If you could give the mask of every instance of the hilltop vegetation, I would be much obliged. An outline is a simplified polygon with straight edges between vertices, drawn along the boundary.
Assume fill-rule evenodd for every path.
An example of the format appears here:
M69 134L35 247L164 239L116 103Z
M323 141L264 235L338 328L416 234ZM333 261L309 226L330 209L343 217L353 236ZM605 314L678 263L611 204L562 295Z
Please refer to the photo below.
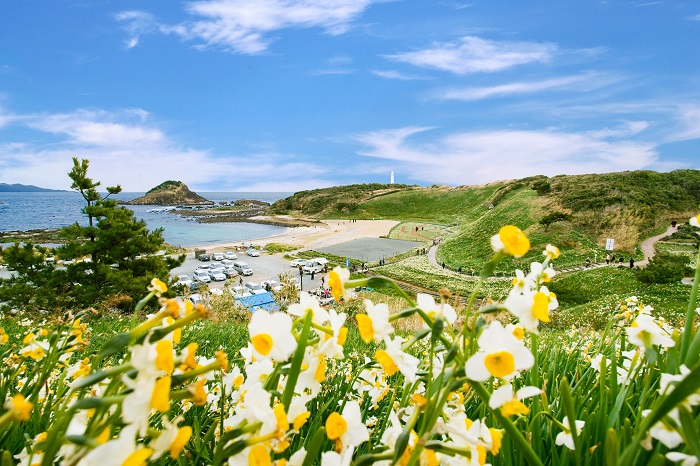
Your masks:
M184 205L213 205L214 203L190 190L184 182L168 180L153 188L143 196L124 203L130 205L161 205L165 206Z
M506 260L501 265L502 270L526 267L547 243L557 244L563 252L559 265L581 264L586 257L602 259L606 253L604 246L607 238L615 238L615 251L627 257L636 254L636 259L643 258L637 247L642 239L664 230L673 219L682 222L696 213L700 200L700 170L678 170L673 172L631 171L618 173L546 177L538 176L474 186L447 187L443 186L424 187L374 184L344 186L300 192L273 205L270 212L324 218L354 218L358 219L387 218L415 222L445 224L443 242L438 251L438 260L450 268L479 268L491 255L488 239L504 224L515 224L525 231L533 243L533 252L519 260ZM561 219L550 224L539 223L547 217Z

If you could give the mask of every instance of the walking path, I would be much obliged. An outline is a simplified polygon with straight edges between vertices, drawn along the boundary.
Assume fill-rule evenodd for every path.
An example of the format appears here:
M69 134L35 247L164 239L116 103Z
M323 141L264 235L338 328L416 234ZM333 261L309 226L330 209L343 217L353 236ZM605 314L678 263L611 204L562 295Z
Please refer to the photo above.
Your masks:
M647 265L649 260L655 255L655 248L654 246L656 242L665 237L669 236L677 231L677 227L669 226L665 232L655 236L646 239L641 242L640 247L643 253L644 253L645 259L638 262L637 264L642 267Z
M654 246L657 241L672 234L677 231L677 227L669 226L665 232L655 236L646 239L641 242L640 247L646 258L635 263L636 266L643 267L647 265L649 260L655 255L655 250ZM582 266L574 266L563 269L557 270L557 273L562 273L585 270L591 270L610 265L603 262L592 264L588 267ZM437 244L430 247L428 254L428 259L430 264L437 268L442 268L442 265L438 263L436 258ZM447 269L442 269L446 272L457 274L457 272ZM613 266L619 265L616 262Z

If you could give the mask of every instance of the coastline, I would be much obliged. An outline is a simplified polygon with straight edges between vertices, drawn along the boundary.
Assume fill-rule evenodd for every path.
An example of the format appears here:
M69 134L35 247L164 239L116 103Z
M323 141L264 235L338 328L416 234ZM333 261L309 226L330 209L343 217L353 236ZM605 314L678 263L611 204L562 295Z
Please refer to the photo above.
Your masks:
M254 239L249 241L225 242L195 246L185 248L187 253L193 253L195 249L204 249L208 252L220 252L245 245L263 246L269 243L280 243L294 246L301 250L324 247L356 239L368 237L377 238L387 235L394 226L401 222L393 220L319 220L311 226L290 226L285 233ZM248 220L255 223L255 217Z

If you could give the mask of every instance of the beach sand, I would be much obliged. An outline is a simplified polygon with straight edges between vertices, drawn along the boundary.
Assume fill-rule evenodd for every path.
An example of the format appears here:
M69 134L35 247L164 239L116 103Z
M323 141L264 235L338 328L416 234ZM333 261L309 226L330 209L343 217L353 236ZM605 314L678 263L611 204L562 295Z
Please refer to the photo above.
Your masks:
M367 237L377 238L388 234L392 227L401 222L393 220L359 220L355 221L347 220L324 220L313 226L290 227L288 231L282 234L258 239L243 243L263 246L269 243L278 243L292 245L300 249L315 249ZM215 245L197 246L187 248L188 253L197 249L205 249L209 252L219 252L242 246L242 241L227 243L223 242Z

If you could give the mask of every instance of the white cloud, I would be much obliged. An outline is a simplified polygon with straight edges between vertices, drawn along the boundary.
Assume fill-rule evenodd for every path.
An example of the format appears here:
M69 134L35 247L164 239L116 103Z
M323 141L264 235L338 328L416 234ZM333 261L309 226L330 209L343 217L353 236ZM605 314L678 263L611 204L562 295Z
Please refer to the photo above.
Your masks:
M157 25L154 16L147 12L134 10L129 11L124 11L114 15L117 22L121 23L123 28L127 33L128 37L126 41L126 46L130 49L135 47L138 45L141 34L152 33L157 29Z
M442 43L436 43L426 49L410 52L395 54L385 56L390 60L407 63L421 67L451 72L457 74L464 74L480 72L496 72L519 65L538 62L545 63L549 61L557 50L557 46L553 44L530 42L495 41L467 35L456 42Z
M700 21L700 14L696 14L696 15L689 16L688 19L691 20L696 21Z
M66 173L72 168L72 156L90 160L90 176L105 186L121 185L125 191L146 191L168 179L184 181L191 189L209 191L231 191L265 185L279 189L295 186L294 191L321 184L331 185L321 177L330 172L329 167L301 161L292 154L266 152L220 156L178 144L153 122L146 111L139 109L130 109L114 113L97 110L78 110L73 113L21 115L14 119L13 124L37 131L38 137L30 139L45 141L41 143L0 141L0 182L28 184L57 189L69 189L70 183Z
M272 39L268 35L275 31L290 28L322 28L327 33L333 35L343 34L349 29L352 22L377 0L202 0L188 3L186 9L190 15L201 18L175 26L162 26L161 31L176 34L188 40L201 41L202 47L220 47L232 52L251 55L263 53L267 50Z
M681 122L681 128L677 133L672 136L672 140L681 140L700 139L700 104L688 104L679 106L676 117Z
M544 175L598 173L648 168L656 163L658 156L653 144L621 140L611 141L584 133L571 133L541 130L501 130L462 132L429 139L425 133L429 128L410 127L392 130L371 132L360 136L356 139L370 148L361 155L393 161L397 171L410 173L410 177L428 183L443 183L455 185L474 184L503 179L520 178L540 174ZM413 136L420 136L421 142L409 139Z
M595 73L586 73L579 75L566 76L539 81L510 83L486 87L474 87L458 89L450 89L436 93L435 97L440 100L451 100L472 101L518 95L530 94L547 91L564 90L582 92L586 92L606 86L619 80L619 78Z
M373 70L372 73L377 76L387 79L404 80L404 81L415 80L425 80L431 78L422 77L414 75L410 75L393 70Z

